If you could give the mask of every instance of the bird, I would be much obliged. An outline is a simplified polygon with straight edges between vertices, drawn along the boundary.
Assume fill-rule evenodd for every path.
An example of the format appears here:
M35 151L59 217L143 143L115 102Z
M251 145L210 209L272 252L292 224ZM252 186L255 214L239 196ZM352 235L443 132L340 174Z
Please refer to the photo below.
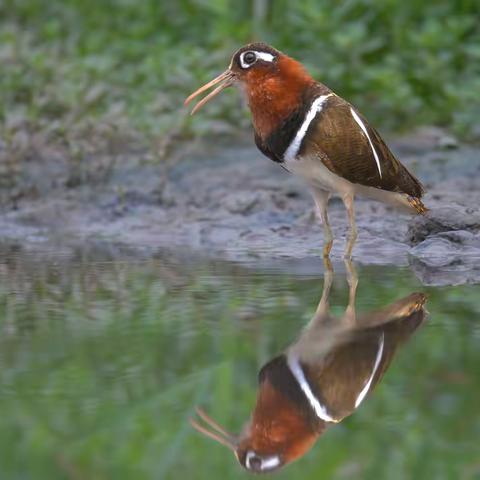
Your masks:
M227 431L201 408L196 408L197 418L191 418L190 422L195 429L232 450L241 466L253 473L269 473L280 469L305 455L327 429L339 423L354 412L380 381L387 370L399 346L407 341L426 319L426 296L421 292L415 292L381 309L366 313L357 318L354 305L357 282L350 282L349 303L343 315L338 318L331 314L328 301L333 277L331 273L325 280L323 293L315 314L301 334L284 352L267 362L259 371L256 404L240 435L236 436Z
M191 111L192 115L224 89L233 85L238 86L245 96L251 112L256 147L265 155L288 171L301 177L311 190L319 217L324 227L324 239L323 256L329 256L333 242L333 236L328 217L327 207L331 194L339 194L347 211L350 229L345 250L345 258L350 258L357 237L354 204L355 196L362 196L381 201L414 214L426 214L427 208L421 200L425 190L421 183L394 155L379 134L356 108L325 85L315 80L301 63L267 44L259 42L247 44L235 52L226 71L192 93L184 102L186 106L195 98L212 88L216 87L196 104Z

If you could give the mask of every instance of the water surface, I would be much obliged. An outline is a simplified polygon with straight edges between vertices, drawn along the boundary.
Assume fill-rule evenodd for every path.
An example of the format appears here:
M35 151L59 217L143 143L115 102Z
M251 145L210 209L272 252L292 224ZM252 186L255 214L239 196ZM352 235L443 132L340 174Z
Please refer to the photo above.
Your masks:
M297 339L317 308L324 282L322 262L314 258L285 263L239 264L199 259L171 252L143 259L117 252L29 252L3 247L0 264L0 478L43 479L71 478L104 479L247 478L230 451L197 433L188 422L199 404L228 429L238 433L255 405L258 370ZM480 478L480 419L478 401L480 394L480 298L478 285L432 288L422 286L407 267L358 267L359 283L355 302L358 314L378 310L416 291L427 294L429 317L398 350L383 378L353 414L327 430L305 456L274 475L279 479ZM340 317L347 306L349 290L344 264L336 264L330 299L332 313Z

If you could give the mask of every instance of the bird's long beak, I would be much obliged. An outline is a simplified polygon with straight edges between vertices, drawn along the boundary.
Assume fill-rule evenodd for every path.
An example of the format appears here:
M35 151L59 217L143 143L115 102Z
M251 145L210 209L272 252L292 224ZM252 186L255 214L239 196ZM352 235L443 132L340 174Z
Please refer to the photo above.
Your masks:
M204 85L194 92L185 100L184 105L187 105L196 97L207 90L216 85L219 84L217 87L206 96L198 102L192 110L191 115L195 113L204 105L223 90L234 83L235 76L232 71L228 69L223 73Z
M201 409L197 407L196 410L197 415L205 422L205 426L202 425L194 419L190 419L190 423L196 430L222 444L234 452L235 452L238 444L238 441L235 436L228 432L210 417Z

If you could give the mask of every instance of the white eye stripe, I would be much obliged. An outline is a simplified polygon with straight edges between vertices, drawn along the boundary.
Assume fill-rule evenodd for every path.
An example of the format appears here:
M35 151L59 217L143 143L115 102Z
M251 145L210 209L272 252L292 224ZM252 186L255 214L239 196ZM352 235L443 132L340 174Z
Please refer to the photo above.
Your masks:
M278 456L273 456L266 459L262 462L262 466L261 469L264 470L268 470L272 469L276 467L280 464L280 460Z
M276 58L272 54L264 52L255 52L258 58L267 62L273 62L274 58Z
M265 52L250 50L249 51L243 52L240 56L240 64L242 68L246 69L253 65L258 59L272 63L275 58L275 56L269 53ZM244 56L248 53L254 53L256 57L255 61L251 63L246 63L244 59Z

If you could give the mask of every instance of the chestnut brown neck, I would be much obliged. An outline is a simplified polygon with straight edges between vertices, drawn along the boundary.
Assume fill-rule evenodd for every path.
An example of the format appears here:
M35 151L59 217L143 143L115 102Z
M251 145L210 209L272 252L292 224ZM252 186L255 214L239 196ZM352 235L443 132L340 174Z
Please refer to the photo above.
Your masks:
M278 59L277 69L273 72L253 69L246 75L246 89L248 101L252 115L254 127L257 133L262 139L266 139L287 117L301 105L305 90L316 83L300 63L284 55Z
M282 454L285 462L290 462L306 453L312 446L321 432L307 423L304 416L291 401L275 388L267 379L263 384L258 394L256 407L252 417L250 436L246 441L253 450L267 454Z

